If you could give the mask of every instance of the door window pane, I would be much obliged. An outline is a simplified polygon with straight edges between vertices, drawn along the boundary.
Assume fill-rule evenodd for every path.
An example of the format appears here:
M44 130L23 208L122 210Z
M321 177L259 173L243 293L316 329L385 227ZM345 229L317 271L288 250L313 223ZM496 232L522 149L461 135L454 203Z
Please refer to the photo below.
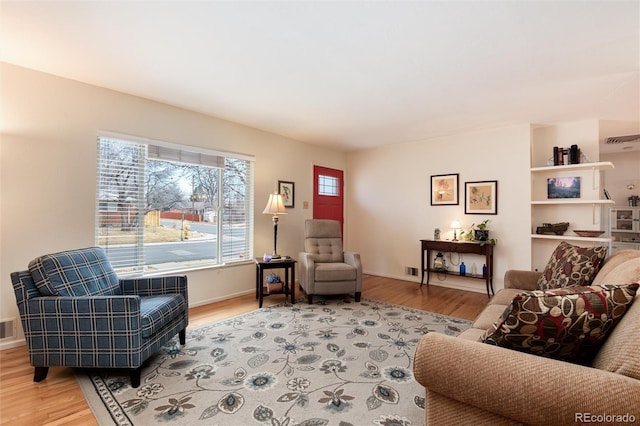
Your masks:
M326 196L339 196L338 184L338 180L336 177L324 175L318 175L318 194Z

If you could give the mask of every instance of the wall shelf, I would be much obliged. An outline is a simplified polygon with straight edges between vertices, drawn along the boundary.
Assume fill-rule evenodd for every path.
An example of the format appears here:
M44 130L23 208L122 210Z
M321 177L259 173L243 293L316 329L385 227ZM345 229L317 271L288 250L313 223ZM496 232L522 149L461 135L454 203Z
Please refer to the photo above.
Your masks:
M535 234L531 234L531 238L537 239L560 240L582 241L587 242L596 242L609 243L614 240L610 237L583 237L575 235L555 235Z
M551 166L537 167L531 168L531 172L546 172L553 171L553 172L585 169L589 169L591 168L600 170L609 169L613 169L614 167L613 162L602 162L584 163L567 165L557 166Z
M592 204L596 205L605 204L612 204L616 203L612 200L600 199L558 199L554 200L531 201L531 205L557 205L562 204L566 205L575 204Z

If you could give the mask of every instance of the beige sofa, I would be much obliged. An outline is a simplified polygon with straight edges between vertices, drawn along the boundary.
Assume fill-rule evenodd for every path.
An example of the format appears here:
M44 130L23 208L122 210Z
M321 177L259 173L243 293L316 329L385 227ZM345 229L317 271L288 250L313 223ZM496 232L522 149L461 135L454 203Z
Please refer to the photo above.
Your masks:
M416 350L414 369L415 379L426 388L426 405L425 422L429 425L494 425L521 424L544 425L572 425L584 423L611 424L640 424L640 290L636 295L633 303L595 357L590 367L546 358L479 342L483 334L508 306L514 295L523 290L534 290L540 272L510 270L505 275L504 288L495 295L471 327L456 338L436 333L429 333L422 338ZM592 284L625 284L640 281L640 251L624 250L617 253L607 259Z

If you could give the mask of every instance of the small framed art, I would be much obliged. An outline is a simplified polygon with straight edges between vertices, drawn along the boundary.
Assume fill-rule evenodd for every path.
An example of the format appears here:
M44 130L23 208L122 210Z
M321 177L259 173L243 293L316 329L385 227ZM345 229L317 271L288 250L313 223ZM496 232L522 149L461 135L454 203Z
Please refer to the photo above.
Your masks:
M581 177L559 177L555 178L547 178L547 199L570 198L580 198L581 194Z
M282 181L278 181L278 192L282 195L284 206L288 208L294 208L295 190L295 186L294 182Z
M485 181L465 182L465 214L497 214L497 180L490 181Z
M459 205L459 174L447 174L445 175L431 175L431 205Z

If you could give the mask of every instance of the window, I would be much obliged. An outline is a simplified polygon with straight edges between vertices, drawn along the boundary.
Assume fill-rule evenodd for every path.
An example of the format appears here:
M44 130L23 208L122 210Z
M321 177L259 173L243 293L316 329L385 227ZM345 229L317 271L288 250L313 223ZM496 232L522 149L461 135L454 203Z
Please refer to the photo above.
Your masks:
M336 177L324 175L318 175L318 194L328 196L339 196L338 187L338 180Z
M186 269L237 262L252 258L253 212L253 157L212 151L154 141L105 134L99 136L96 211L96 244L104 248L114 268L121 275L137 275Z

